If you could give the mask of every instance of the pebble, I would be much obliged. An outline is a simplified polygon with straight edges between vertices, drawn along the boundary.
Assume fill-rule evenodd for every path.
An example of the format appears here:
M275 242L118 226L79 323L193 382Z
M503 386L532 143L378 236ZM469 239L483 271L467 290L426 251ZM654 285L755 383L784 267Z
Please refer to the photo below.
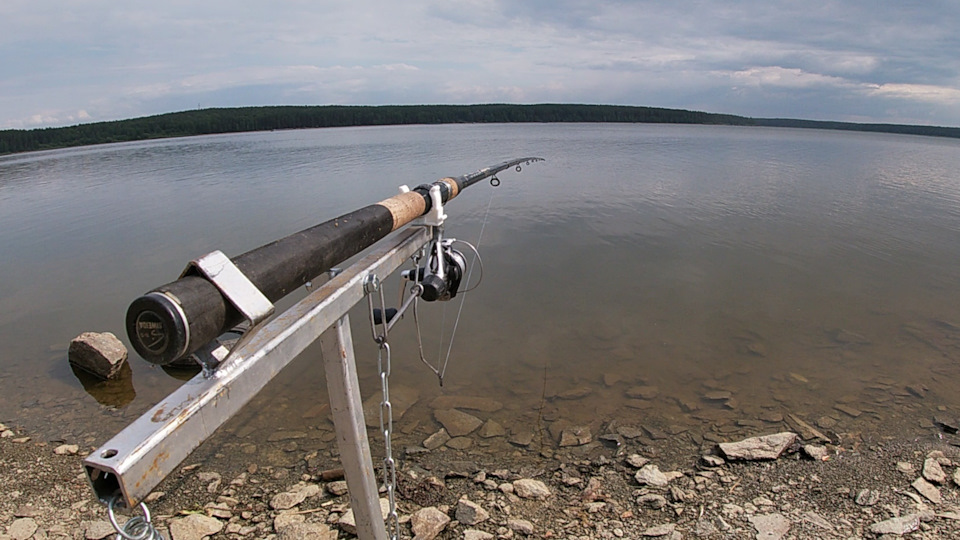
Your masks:
M641 468L634 476L637 482L643 485L649 485L657 487L661 487L665 486L672 480L683 476L683 473L675 471L665 473L660 471L658 466L654 464L648 464Z
M458 500L455 517L459 522L467 525L472 526L487 520L490 518L490 514L478 504L471 501L465 497Z
M511 530L528 536L533 535L535 531L535 527L532 522L524 519L509 519L507 522L507 527Z
M496 537L493 534L483 531L472 529L466 529L463 534L463 540L490 540Z
M720 443L719 447L728 459L757 460L775 460L791 445L797 440L797 434L790 432L782 432L776 434L749 438L735 443Z
M420 509L412 515L410 521L412 530L417 540L432 540L438 536L451 521L449 516L437 508L432 506Z
M893 518L873 524L869 528L870 532L879 535L889 534L896 535L904 535L917 530L920 526L920 520L918 514L909 514L909 515Z
M54 449L54 453L57 455L76 455L79 451L78 445L72 444L64 444L59 446Z
M932 483L941 484L946 481L947 477L936 457L927 457L924 462L922 470L922 474L923 478Z
M880 498L880 494L877 490L863 489L856 494L854 499L856 504L863 506L872 506L878 503Z
M533 479L521 479L513 482L514 491L518 497L529 499L531 498L540 499L551 496L551 490L541 481Z
M219 520L203 514L191 514L183 518L172 520L169 525L170 532L173 540L201 540L205 537L218 533L223 529L223 523Z
M339 480L328 483L325 487L327 491L331 494L335 496L340 496L344 495L348 493L348 488L347 481Z
M829 461L829 450L825 446L810 444L802 446L804 453L812 459L816 461Z
M105 520L97 520L88 522L81 522L81 527L85 540L100 540L115 537L117 532L111 523ZM121 525L127 522L125 519L117 519Z
M639 496L636 504L643 506L648 506L654 509L660 509L667 505L667 501L666 498L658 494L650 493Z
M748 517L748 519L753 525L757 532L757 540L778 540L784 537L790 529L790 521L786 517L779 513L772 513L768 514L758 515Z
M316 484L308 484L300 483L295 486L289 491L276 494L270 501L270 507L276 510L285 510L301 504L306 498L320 494L320 487Z
M640 534L645 537L660 537L668 535L674 532L676 528L676 524L672 523L669 523L647 528Z
M911 485L918 493L935 504L940 504L942 500L941 494L938 488L922 478L917 478Z
M641 468L645 465L649 463L649 459L641 456L638 454L631 454L626 457L625 462L629 465L635 468Z
M316 523L297 522L285 527L279 531L278 540L337 540L337 533L324 524Z
M357 535L356 519L354 515L353 509L349 509L337 520L337 525L342 529L349 534ZM379 503L381 511L381 519L386 519L389 513L390 507L389 500L385 498L380 498Z
M32 517L16 519L10 526L7 533L12 540L26 540L32 537L37 531L38 525Z

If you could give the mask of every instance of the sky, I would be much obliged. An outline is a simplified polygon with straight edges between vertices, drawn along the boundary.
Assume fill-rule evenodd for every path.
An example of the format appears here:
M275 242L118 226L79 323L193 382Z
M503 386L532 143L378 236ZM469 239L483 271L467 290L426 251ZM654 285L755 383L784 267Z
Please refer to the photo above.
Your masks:
M0 129L48 127L127 118L199 108L268 105L542 103L593 103L677 108L762 117L960 126L960 1L954 0L401 0L271 0L1 0L0 5Z

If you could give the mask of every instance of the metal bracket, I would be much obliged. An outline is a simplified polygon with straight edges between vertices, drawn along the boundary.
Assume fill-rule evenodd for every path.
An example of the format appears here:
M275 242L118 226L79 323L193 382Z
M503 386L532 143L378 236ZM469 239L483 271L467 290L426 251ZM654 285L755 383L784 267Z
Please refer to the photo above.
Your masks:
M215 340L195 352L193 356L201 366L205 377L212 376L217 367L229 357L232 352L249 339L262 324L273 314L275 307L269 300L225 254L217 250L190 262L181 275L181 278L190 275L201 275L211 282L242 315L249 322L250 326L229 350Z
M229 302L255 327L273 314L275 307L249 279L240 270L222 251L217 250L190 262L180 277L185 277L189 275L201 275L213 283Z

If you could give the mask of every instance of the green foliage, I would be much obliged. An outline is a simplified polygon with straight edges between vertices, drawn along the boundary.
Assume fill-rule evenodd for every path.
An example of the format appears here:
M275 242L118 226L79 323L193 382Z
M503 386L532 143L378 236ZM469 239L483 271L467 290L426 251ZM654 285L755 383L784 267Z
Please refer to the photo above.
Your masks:
M953 137L960 137L960 128L879 124L859 124L782 119L760 119L676 109L603 105L562 104L513 105L507 104L478 105L347 106L288 106L202 109L118 121L84 124L67 127L0 131L0 154L96 144L209 134L286 129L407 124L574 122L666 123L695 124L751 125L872 131Z

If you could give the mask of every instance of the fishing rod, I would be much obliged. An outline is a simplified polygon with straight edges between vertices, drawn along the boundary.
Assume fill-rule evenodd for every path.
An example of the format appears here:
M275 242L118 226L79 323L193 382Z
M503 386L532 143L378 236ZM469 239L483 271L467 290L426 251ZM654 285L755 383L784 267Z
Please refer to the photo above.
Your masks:
M246 320L256 325L273 313L273 303L416 219L438 210L465 189L487 178L495 185L499 184L496 174L504 170L543 160L535 156L508 161L457 177L447 177L412 189L277 240L230 259L218 251L192 262L179 279L151 290L131 303L126 314L126 328L133 347L144 359L154 364L167 365L192 354ZM429 300L450 298L453 276L446 276L441 265L438 271L424 277L422 298Z

